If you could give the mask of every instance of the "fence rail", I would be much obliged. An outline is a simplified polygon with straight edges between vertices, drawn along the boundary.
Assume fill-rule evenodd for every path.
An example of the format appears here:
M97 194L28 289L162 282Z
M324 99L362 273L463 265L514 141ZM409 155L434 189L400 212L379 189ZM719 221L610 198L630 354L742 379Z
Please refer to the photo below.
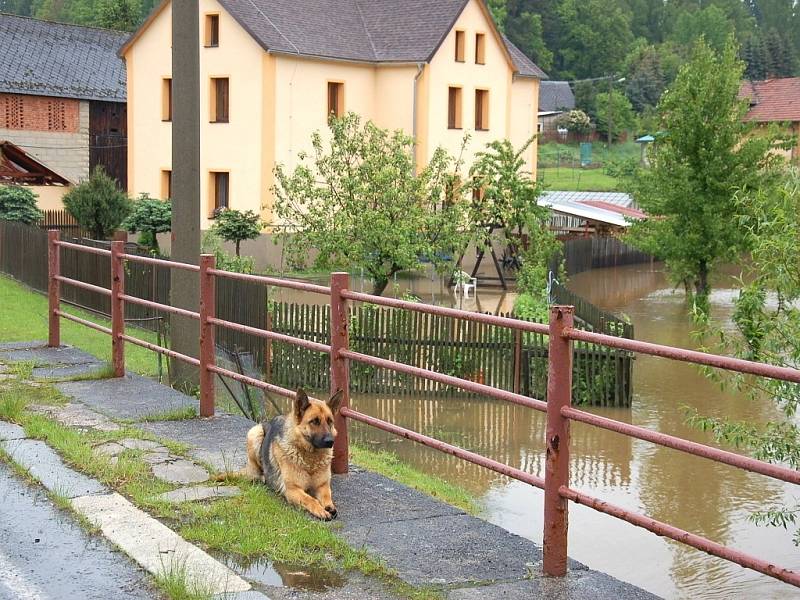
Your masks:
M335 418L337 430L332 467L335 474L348 471L348 420L358 421L466 460L544 490L543 571L548 576L566 576L567 567L568 502L575 502L800 588L800 574L756 557L608 502L570 487L570 421L574 420L795 484L800 483L800 474L797 470L748 458L673 436L579 411L571 407L573 343L581 341L618 349L800 383L800 370L637 341L574 328L573 306L552 306L549 324L545 325L374 296L349 291L349 277L345 272L331 275L329 323L331 345L318 349L330 354L330 391L343 391L342 405ZM362 301L406 311L459 318L476 323L491 323L521 332L531 332L548 336L547 377L547 402L480 383L350 349L349 302ZM545 460L544 477L523 471L439 440L362 413L350 407L350 375L352 363L368 364L481 393L498 400L515 403L546 413ZM292 399L295 394L291 390L218 367L215 362L215 336L219 328L238 325L216 318L215 285L228 275L214 268L214 256L202 255L199 267L200 309L199 359L139 340L125 333L124 243L114 242L111 249L111 266L112 349L115 375L124 376L124 343L136 343L200 367L200 415L208 417L215 413L214 374L226 376ZM57 230L49 234L49 288L50 346L59 346L60 257L68 246L60 242ZM248 282L279 286L297 283L249 275ZM309 347L308 341L291 337L297 345Z
M513 315L502 315L487 322L458 319L459 310L443 314L403 311L361 302L350 307L351 337L355 349L524 394L543 395L546 387L547 345L543 335L529 330L516 335L506 327ZM329 310L326 306L268 302L267 285L284 282L286 288L329 296L331 288L309 283L214 270L218 318L245 325L240 328L221 328L216 337L217 348L228 355L245 354L251 356L254 370L282 386L321 389L329 387L329 357L274 336L269 340L254 332L268 330L317 344L329 344ZM61 280L62 301L110 318L111 312L110 293L97 292L111 288L111 242L70 239L62 235L61 276L78 284ZM629 406L632 395L632 354L584 342L574 348L574 401L605 406ZM170 304L170 261L137 255L136 244L125 244L124 261L125 319L147 329L162 332L171 311L160 308ZM0 221L0 269L41 292L47 292L47 232L36 228ZM448 395L467 393L458 388L367 365L356 365L351 374L353 389L361 393L425 394ZM597 320L585 302L587 319L593 324ZM189 271L200 271L195 264ZM632 336L632 329L621 333ZM609 327L600 331L614 333Z

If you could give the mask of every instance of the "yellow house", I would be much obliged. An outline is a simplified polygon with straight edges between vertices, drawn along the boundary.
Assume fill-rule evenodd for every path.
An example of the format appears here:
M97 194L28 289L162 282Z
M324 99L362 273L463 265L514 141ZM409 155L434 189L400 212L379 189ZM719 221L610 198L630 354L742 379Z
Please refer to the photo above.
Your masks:
M326 129L328 115L354 111L382 128L401 129L415 137L417 165L425 164L439 145L458 155L465 131L472 134L464 159L467 166L488 141L506 138L518 146L536 133L540 79L547 76L497 30L483 0L340 0L324 2L313 0L200 0L200 21L201 133L201 213L205 230L215 209L223 206L260 212L265 221L271 221L273 170L276 163L294 167L299 152L310 149L312 132ZM171 101L171 2L165 0L119 51L127 65L128 95L128 187L131 194L145 192L164 199L170 196L172 111L181 109ZM535 174L537 149L534 143L529 152L529 169Z

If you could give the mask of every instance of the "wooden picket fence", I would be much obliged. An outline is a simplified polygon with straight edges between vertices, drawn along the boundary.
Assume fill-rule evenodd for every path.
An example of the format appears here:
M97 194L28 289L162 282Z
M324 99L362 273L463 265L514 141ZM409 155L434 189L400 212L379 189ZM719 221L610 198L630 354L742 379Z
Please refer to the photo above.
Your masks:
M434 315L362 305L351 308L350 342L353 350L540 398L545 398L548 349L546 337L540 334L517 334L505 328ZM632 357L630 353L575 341L573 376L573 398L576 403L604 406L629 406L632 395ZM267 379L279 385L291 387L303 386L320 390L329 389L329 356L280 342L270 342L268 353L271 357L266 373ZM351 364L351 386L354 393L390 394L394 396L469 394L432 381L363 364ZM328 330L329 307L322 305L275 303L270 305L270 328L277 332L321 343L329 343ZM510 313L499 316L514 318Z

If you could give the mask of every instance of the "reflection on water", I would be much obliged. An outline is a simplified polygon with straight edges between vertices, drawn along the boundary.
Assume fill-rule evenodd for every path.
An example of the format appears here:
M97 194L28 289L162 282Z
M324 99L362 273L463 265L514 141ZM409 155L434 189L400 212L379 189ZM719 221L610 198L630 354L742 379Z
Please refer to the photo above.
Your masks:
M230 568L244 578L257 584L273 587L287 587L314 592L323 592L342 587L347 583L344 576L337 572L315 567L299 566L283 563L275 563L266 560L244 561L239 561L228 555L217 556Z
M784 530L756 527L747 519L751 511L796 496L793 486L574 422L572 426L572 485L614 503L794 569L800 568L800 554ZM800 598L800 592L775 580L662 538L582 506L570 505L570 555L581 562L668 598ZM543 475L544 415L522 407L481 399L357 397L353 403L359 410L453 443L530 472ZM714 443L708 435L684 425L685 407L697 408L701 413L762 422L781 416L772 403L723 392L690 365L648 357L638 357L635 365L634 398L632 409L592 409L596 413L705 443ZM658 266L638 265L583 273L572 278L570 287L600 306L629 315L640 339L691 348L690 325L682 293L673 293ZM482 499L485 519L541 543L542 492L418 445L369 428L353 426L355 440L395 451L402 459L470 489ZM724 278L710 298L715 318L729 318L735 293Z

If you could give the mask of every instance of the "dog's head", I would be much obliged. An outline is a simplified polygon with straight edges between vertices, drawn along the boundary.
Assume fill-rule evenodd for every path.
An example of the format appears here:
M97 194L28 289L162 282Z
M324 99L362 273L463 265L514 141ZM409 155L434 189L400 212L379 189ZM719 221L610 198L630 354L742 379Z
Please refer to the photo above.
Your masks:
M299 432L314 449L327 449L333 446L336 433L334 426L334 417L339 408L344 393L341 389L326 402L308 398L304 389L299 388L296 393L296 397L293 408L296 427Z

